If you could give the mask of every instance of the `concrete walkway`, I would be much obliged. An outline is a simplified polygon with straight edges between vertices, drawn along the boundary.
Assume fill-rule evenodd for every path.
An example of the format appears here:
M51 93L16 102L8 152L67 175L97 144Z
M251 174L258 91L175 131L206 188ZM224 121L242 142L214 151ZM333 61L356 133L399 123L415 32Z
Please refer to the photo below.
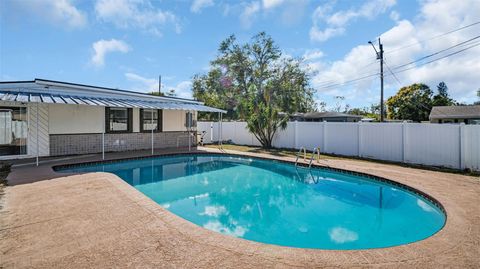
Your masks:
M459 268L478 268L480 263L480 182L478 178L354 160L332 159L321 162L333 167L368 173L388 178L412 186L436 198L446 209L448 218L445 227L432 237L412 244L382 249L343 251L302 249L262 244L222 235L199 227L169 212L114 175L106 173L93 173L59 177L27 184L23 184L7 187L5 195L2 199L3 208L0 212L0 268L23 268L28 267L51 268L103 268L120 267L163 268L277 268L352 267ZM13 168L13 175L20 175L20 170L35 171L31 166Z

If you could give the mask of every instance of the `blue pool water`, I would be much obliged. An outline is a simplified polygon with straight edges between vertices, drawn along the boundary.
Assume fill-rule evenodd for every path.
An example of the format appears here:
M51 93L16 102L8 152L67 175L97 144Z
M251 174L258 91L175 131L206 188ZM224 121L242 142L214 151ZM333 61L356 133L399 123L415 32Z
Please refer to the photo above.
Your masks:
M444 226L445 216L441 210L427 200L413 193L392 185L361 177L324 169L296 167L286 163L226 155L178 155L103 164L95 164L64 169L69 172L86 172L103 171L115 174L168 210L202 227L224 234L260 242L285 246L305 248L334 249L362 249L394 246L421 240L434 234Z

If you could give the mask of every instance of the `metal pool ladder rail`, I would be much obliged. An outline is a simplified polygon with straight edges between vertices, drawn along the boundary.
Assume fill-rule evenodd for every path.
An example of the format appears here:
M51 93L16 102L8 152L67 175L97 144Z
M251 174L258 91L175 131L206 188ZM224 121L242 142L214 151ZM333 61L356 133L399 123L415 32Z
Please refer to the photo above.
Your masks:
M306 159L306 149L305 147L301 147L297 154L295 164L295 166L297 166L298 160L303 149L304 158L303 156L304 162Z
M315 153L317 153L317 163L321 162L320 161L320 147L315 147L312 153L312 155L309 163L309 167L310 169L313 162L314 156L315 158ZM298 160L298 155L297 158Z

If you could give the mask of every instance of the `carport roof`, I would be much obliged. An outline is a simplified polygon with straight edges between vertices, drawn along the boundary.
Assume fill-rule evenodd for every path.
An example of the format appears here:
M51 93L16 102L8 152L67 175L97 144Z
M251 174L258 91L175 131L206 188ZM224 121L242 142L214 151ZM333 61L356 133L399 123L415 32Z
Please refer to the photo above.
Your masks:
M0 101L5 101L25 103L38 103L98 106L111 107L144 108L152 109L181 110L192 111L215 112L225 113L227 111L207 106L200 102L193 100L172 97L156 96L148 94L109 88L55 81L39 79L32 81L0 82Z

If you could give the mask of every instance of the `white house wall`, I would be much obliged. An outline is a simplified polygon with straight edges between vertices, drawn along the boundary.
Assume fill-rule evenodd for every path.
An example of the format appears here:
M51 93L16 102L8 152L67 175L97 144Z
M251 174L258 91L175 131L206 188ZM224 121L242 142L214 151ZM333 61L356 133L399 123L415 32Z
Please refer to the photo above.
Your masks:
M50 134L74 134L97 133L102 133L105 120L105 111L104 107L98 106L74 105L52 104L48 106L49 110L49 120Z
M185 125L186 119L186 115L187 111L181 110L163 110L163 131L187 131L187 129ZM196 119L196 114L194 111L194 119Z

